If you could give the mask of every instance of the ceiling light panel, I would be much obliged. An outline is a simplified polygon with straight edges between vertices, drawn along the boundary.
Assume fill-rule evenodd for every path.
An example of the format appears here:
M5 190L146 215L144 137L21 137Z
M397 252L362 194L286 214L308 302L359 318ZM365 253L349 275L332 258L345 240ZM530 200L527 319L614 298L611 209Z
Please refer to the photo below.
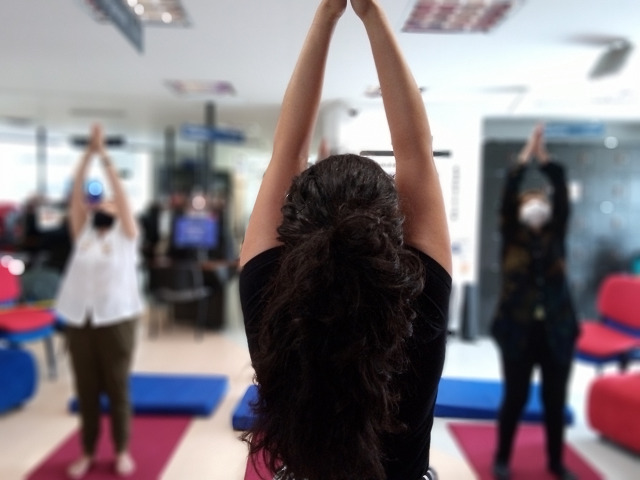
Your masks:
M410 14L403 27L403 32L412 33L461 33L488 32L497 26L518 4L522 3L522 0L416 0Z
M382 98L382 90L380 86L369 86L365 89L364 96L371 99L377 99ZM423 94L428 91L427 87L419 87L419 91L422 95Z
M187 80L171 80L166 82L166 84L173 93L183 96L236 96L236 91L233 85L227 81L209 81Z
M130 7L138 16L144 25L151 26L156 26L189 27L191 23L181 0L112 0L115 1L121 1ZM81 0L88 8L94 19L100 22L108 22L107 18L93 0Z

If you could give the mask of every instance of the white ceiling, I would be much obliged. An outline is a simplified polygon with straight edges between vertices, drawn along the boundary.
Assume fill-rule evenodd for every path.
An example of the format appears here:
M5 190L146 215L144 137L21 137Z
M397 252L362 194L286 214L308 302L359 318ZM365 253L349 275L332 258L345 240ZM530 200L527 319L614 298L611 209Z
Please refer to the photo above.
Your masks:
M147 28L145 55L139 55L112 25L99 25L83 11L79 0L0 0L0 116L26 117L59 128L75 129L89 121L69 114L71 108L103 108L123 110L106 122L139 132L155 131L170 123L202 118L202 103L177 98L163 85L166 79L229 80L237 87L238 98L221 102L223 120L249 123L273 121L318 0L182 0L194 25L189 29ZM640 47L640 0L528 0L504 24L488 35L437 35L399 34L400 42L419 84L429 88L425 98L428 103L482 102L496 105L498 110L516 109L520 112L551 111L565 105L618 104L639 112L636 85L640 85L640 53L635 53L623 75L609 81L590 83L585 78L602 50L570 42L572 36L590 34L625 36ZM365 87L378 84L363 26L349 10L337 28L328 66L324 100L342 99L357 104L368 102L362 98ZM380 0L398 32L414 0ZM522 99L515 92L488 93L484 88L527 86L531 93Z

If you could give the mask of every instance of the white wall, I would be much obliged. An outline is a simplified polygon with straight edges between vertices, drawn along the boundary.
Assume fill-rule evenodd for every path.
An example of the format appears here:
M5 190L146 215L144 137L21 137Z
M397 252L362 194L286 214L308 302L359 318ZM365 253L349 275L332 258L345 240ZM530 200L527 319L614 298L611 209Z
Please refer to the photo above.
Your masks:
M0 159L6 167L0 178L0 201L11 201L20 203L37 193L36 160L36 151L35 142L8 143L7 141L0 143ZM117 169L129 171L130 176L122 181L135 211L141 211L151 198L152 192L152 169L150 153L143 150L124 150L111 151L112 159ZM47 198L60 201L69 191L71 183L81 152L59 142L47 148L47 165L46 169L47 187ZM88 178L100 180L106 186L107 196L111 193L100 165L96 160L89 173Z
M0 175L0 202L7 201L19 203L23 201L29 196L35 194L37 188L35 147L31 145L0 143L0 161L4 167L2 175Z
M216 149L216 169L223 170L231 173L234 193L232 209L235 222L232 227L236 236L242 238L254 206L263 177L271 157L271 150L266 148L256 148L244 146L218 145Z
M436 158L436 165L439 173L449 220L449 224L454 250L454 277L458 282L474 281L477 277L478 224L481 148L482 115L467 107L444 105L428 107L429 116L434 140L434 151L451 151L451 157ZM321 124L327 131L327 139L335 142L330 147L341 152L359 153L364 150L392 150L390 134L382 105L360 108L355 116L346 104L336 103L323 110L324 120ZM388 163L389 159L378 158L384 163Z

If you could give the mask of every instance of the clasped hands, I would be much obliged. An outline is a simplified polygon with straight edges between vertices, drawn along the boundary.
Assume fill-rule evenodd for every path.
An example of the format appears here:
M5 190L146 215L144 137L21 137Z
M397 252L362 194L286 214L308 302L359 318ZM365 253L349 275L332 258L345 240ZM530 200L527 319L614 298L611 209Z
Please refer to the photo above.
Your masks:
M330 15L336 19L342 16L346 10L347 6L348 0L322 0L322 4ZM371 9L372 7L377 6L377 0L349 0L353 9L357 16L363 19Z
M542 166L550 161L550 156L546 148L544 140L544 124L539 124L535 128L526 144L518 156L518 162L522 165L528 164L534 156Z
M106 166L108 163L108 156L105 148L104 133L101 124L96 123L92 126L85 154L85 162L88 162L94 155L99 157Z

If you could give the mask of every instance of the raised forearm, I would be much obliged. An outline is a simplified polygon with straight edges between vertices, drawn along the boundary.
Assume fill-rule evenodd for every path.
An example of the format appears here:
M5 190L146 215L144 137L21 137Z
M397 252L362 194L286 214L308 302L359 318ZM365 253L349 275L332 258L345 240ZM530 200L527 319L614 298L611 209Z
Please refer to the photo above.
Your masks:
M546 163L541 165L540 168L541 172L547 176L553 187L553 197L554 221L562 223L566 223L569 213L569 196L565 168L560 164L553 161L549 161Z
M127 197L124 187L110 158L104 150L99 153L105 173L108 182L114 195L114 201L121 223L126 235L132 238L136 236L137 232L136 222Z
M405 60L389 23L377 0L350 0L355 12L362 20L368 35L380 83L384 106L390 130L396 164L395 180L405 221L403 226L405 242L431 256L451 273L451 248L443 196L432 152L432 142L430 129L423 100L416 82Z
M527 165L519 164L512 166L507 172L507 178L505 184L505 194L511 196L515 195L517 197L522 182L527 170Z
M423 100L416 82L403 56L386 16L377 2L373 2L362 19L369 38L380 83L383 101L388 121L396 157L401 159L418 157L424 161L425 155L431 156L431 133Z
M564 167L559 163L554 161L550 161L540 166L540 171L547 176L547 177L552 184L554 188L566 188L566 175Z
M72 238L77 238L86 220L85 195L85 181L92 157L92 153L88 150L82 156L74 177L70 205L70 223Z
M346 0L322 0L312 23L285 95L278 124L274 138L274 148L271 161L264 176L247 230L241 254L241 265L256 255L279 244L277 228L282 222L281 210L287 190L291 187L292 179L306 167L312 134L320 103L326 61L332 35L338 20L346 8Z
M507 172L507 179L504 188L500 207L501 221L503 228L515 228L519 222L518 218L519 206L519 191L522 180L526 171L527 166L520 163Z
M289 161L296 160L300 162L296 167L305 163L308 155L312 134L320 104L326 61L328 54L330 42L338 17L322 4L317 11L285 95L277 128L274 139L274 161Z
M92 153L86 151L82 156L74 177L71 201L71 206L73 207L77 205L84 205L85 198L84 189L86 178L92 157Z

